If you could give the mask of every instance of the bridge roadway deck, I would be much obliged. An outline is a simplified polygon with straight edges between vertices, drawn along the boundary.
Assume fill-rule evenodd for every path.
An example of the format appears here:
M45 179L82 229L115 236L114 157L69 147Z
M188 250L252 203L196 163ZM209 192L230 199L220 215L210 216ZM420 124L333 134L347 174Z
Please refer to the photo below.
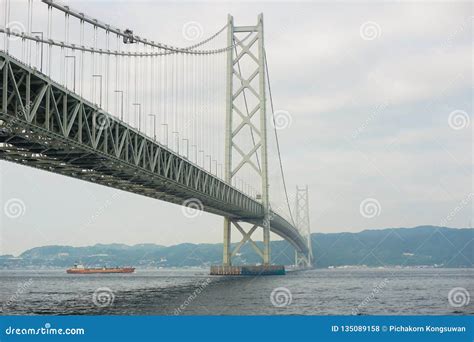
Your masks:
M0 51L0 74L2 78L0 89L1 102L0 119L0 159L68 176L181 205L187 200L196 199L202 203L204 211L230 217L235 220L263 225L263 205L186 158L181 156L71 91L56 83L39 71L31 68L5 53ZM288 241L300 252L307 253L306 242L295 227L277 213L271 212L271 230Z

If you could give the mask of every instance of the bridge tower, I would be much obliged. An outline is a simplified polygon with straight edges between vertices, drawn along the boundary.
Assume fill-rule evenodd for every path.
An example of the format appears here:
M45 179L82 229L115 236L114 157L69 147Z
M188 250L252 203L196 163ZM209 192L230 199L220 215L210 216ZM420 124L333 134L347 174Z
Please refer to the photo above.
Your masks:
M227 46L233 46L227 52L226 110L225 143L225 155L224 180L230 184L244 167L255 170L256 179L261 187L261 193L256 196L263 206L264 219L246 232L238 222L229 217L224 218L223 266L230 266L232 257L248 241L263 260L263 265L268 265L270 261L270 216L267 147L267 136L265 62L263 35L263 14L259 14L256 26L234 26L233 17L228 15L228 27ZM259 226L263 226L263 252L250 237ZM238 229L243 236L242 241L231 251L231 230L232 226ZM250 131L251 136L250 149L247 141L241 141L244 130Z
M309 199L308 186L303 187L301 188L297 186L296 189L295 217L295 221L296 226L302 235L306 237L308 249L309 250L308 255L302 254L295 250L295 265L298 267L312 267L313 256L312 251L311 235L309 213Z

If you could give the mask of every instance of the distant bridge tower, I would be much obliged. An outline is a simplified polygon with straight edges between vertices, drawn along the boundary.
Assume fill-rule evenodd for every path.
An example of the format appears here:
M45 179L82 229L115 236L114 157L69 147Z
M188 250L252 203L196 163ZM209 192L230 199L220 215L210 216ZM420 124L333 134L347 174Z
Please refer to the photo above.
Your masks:
M232 258L244 244L248 241L263 260L263 265L268 265L270 261L270 220L268 168L267 153L267 139L266 102L265 91L266 87L265 76L265 61L263 39L263 15L259 14L257 26L234 26L232 15L228 15L228 29L227 46L233 46L227 53L226 121L225 134L225 181L230 184L242 169L249 168L255 170L256 180L261 186L261 193L256 196L263 206L263 220L254 226L247 232L241 227L237 221L229 217L224 218L223 266L230 266ZM263 251L252 241L251 236L258 226L263 226ZM231 229L233 225L242 233L243 238L233 251L231 248ZM249 127L252 139L250 150L248 139L242 138L242 133Z
M300 189L297 185L296 190L296 204L295 212L296 226L302 235L306 237L308 247L309 251L308 255L302 254L295 250L295 265L302 267L311 267L313 260L311 237L310 221L309 216L309 202L308 185Z

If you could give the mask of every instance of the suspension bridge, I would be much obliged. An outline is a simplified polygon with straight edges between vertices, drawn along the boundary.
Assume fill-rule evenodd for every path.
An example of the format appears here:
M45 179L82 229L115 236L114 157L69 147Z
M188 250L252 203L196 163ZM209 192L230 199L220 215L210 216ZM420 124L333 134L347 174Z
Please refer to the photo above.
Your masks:
M295 250L295 265L308 268L312 261L307 188L297 188L293 211L285 180L279 146L277 120L274 109L264 42L263 15L259 15L253 26L235 26L232 16L228 16L226 24L214 34L187 47L177 47L143 38L128 28L118 28L52 0L35 1L31 0L17 1L4 0L0 61L1 84L0 139L0 159L95 183L223 216L223 264L212 271L217 274L233 274L232 260L244 244L249 243L263 260L259 273L272 273L276 266L271 264L270 231L289 241ZM262 231L263 243L261 248L252 238L256 231ZM239 243L232 243L231 233L236 230L243 235Z

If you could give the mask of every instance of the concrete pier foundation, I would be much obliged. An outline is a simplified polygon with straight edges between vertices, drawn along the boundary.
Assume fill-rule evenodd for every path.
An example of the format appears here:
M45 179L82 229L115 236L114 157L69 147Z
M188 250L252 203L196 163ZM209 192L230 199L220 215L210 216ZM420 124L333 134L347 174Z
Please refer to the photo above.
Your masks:
M211 266L210 275L218 275L229 276L233 275L244 276L269 275L285 275L286 273L284 265L265 265L251 266L247 265L237 266L222 266Z

